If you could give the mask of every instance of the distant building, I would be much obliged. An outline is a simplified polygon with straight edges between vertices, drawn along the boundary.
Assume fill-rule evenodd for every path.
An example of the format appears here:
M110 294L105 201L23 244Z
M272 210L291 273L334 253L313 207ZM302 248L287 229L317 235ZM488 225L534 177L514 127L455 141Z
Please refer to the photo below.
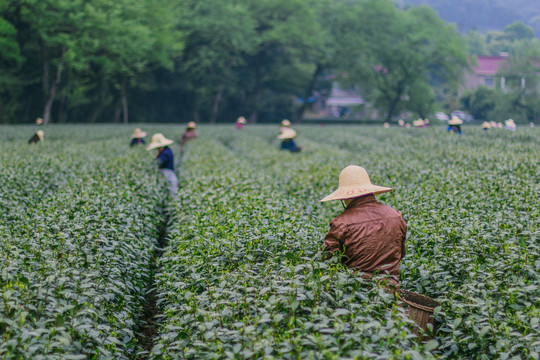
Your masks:
M496 83L497 77L496 75L498 71L507 61L507 55L502 53L502 56L477 56L477 65L473 66L471 71L466 72L463 81L460 82L459 95L468 90L472 90L477 88L480 86L484 86L490 88L495 88L497 84ZM504 88L504 78L501 78L501 88Z
M477 56L476 59L477 65L472 66L472 71L467 71L463 79L460 83L459 90L459 97L467 90L474 90L480 86L484 86L488 88L499 88L504 90L506 87L506 82L504 77L498 77L497 74L500 69L508 62L508 54L502 52L500 56ZM521 87L525 88L525 79L521 78ZM540 62L535 61L532 63L540 69Z
M352 109L357 106L364 104L364 100L362 98L359 94L358 88L354 87L347 89L342 89L337 82L333 82L330 93L325 102L325 110L326 114L331 116L338 117L342 117L351 113Z

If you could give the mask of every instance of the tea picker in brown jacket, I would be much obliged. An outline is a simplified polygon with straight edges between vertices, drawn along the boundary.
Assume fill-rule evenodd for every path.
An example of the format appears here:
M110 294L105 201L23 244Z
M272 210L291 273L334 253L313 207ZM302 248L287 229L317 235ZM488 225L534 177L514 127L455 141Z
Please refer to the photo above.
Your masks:
M364 278L370 279L377 274L388 274L392 276L387 282L399 289L399 263L405 254L405 243L407 226L400 212L386 205L377 202L375 195L391 191L393 189L372 184L366 170L359 166L351 165L343 169L339 176L339 186L337 190L325 197L320 201L343 200L345 208L343 213L331 221L330 228L324 240L324 248L329 253L326 259L331 258L336 253L340 254L340 260L345 266L362 273Z

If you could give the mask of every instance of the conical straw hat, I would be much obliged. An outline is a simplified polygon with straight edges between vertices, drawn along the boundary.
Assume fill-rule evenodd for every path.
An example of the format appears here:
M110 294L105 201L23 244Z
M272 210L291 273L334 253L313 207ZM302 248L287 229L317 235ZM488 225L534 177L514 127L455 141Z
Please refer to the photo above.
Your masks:
M141 131L141 129L140 128L136 128L131 136L131 138L142 138L146 136L148 134L145 132Z
M39 125L41 125L43 123L43 119L39 117L36 119L36 124Z
M238 118L236 122L240 124L246 124L246 119L242 116Z
M375 195L387 192L392 191L392 188L384 187L372 184L366 170L362 167L354 165L350 165L341 171L339 178L339 185L337 190L323 198L321 202L336 200L353 198L371 194Z
M44 142L44 131L40 130L39 129L36 133L42 142L43 140Z
M459 125L463 124L463 121L461 119L454 115L448 122L449 125Z
M420 119L416 119L418 120L413 121L413 126L418 127L423 126L425 125L424 120Z
M147 148L147 151L158 148L167 146L172 144L173 142L172 140L165 138L161 133L157 133L152 136L152 138L151 142Z
M513 126L515 125L515 121L514 123L513 119L509 119L504 122L506 123L504 124Z
M187 128L191 128L193 129L197 127L195 122L191 121L187 123Z
M491 124L489 122L485 121L486 122L483 122L481 126L483 129L487 129L491 128Z
M289 127L291 126L291 122L287 119L284 119L283 121L282 119L281 126L285 127Z
M283 131L281 134L276 137L279 139L291 139L296 137L297 135L295 130L293 129L287 128L283 130Z

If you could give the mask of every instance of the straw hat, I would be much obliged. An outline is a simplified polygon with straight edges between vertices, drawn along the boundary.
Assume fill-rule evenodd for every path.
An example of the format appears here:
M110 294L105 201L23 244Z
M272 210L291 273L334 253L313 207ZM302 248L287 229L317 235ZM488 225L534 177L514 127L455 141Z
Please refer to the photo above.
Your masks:
M404 126L405 124L404 120L402 119L401 118L398 122L399 126Z
M498 125L497 124L495 121L490 121L489 123L491 127L496 128L497 128Z
M147 148L147 151L158 148L164 147L172 144L173 142L172 140L165 138L162 133L157 133L152 136L152 138L151 142Z
M187 123L187 128L195 129L197 127L195 122L191 121Z
M141 131L141 129L140 128L136 128L131 136L131 138L142 138L146 136L148 134L145 132Z
M505 121L505 125L511 126L515 126L516 125L513 119L509 119Z
M420 119L418 119L414 121L413 122L413 126L418 127L424 126L425 124L424 120L423 120L419 118Z
M291 126L291 122L287 119L284 119L283 121L282 119L281 126L285 127L289 127Z
M390 126L391 125L387 122L384 123L384 128L389 128Z
M491 124L488 122L486 121L482 123L481 128L485 129L489 129L491 128Z
M43 119L39 117L36 119L36 124L39 125L41 125L43 123Z
M242 116L238 118L236 122L237 123L242 124L246 124L246 119Z
M320 200L322 202L334 200L348 199L371 194L376 195L394 190L392 188L384 187L372 184L366 170L362 167L354 165L350 165L341 171L339 178L339 185L337 190Z
M44 131L40 130L39 129L36 133L40 139L40 141L44 141Z
M448 121L448 124L451 125L459 125L463 124L463 121L461 119L454 115L455 116L452 116L451 120Z
M295 130L293 129L288 128L284 129L282 133L277 136L278 139L291 139L296 137L297 135Z

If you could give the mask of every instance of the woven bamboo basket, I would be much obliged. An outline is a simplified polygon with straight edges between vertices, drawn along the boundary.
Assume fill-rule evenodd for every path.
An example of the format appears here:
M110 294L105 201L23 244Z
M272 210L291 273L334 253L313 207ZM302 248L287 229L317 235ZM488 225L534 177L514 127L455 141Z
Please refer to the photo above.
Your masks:
M435 320L433 316L434 310L440 303L429 297L416 293L401 289L397 291L399 300L405 304L404 308L407 315L411 320L415 322L419 330L427 331L428 327L428 323L432 325L432 329L435 330Z

